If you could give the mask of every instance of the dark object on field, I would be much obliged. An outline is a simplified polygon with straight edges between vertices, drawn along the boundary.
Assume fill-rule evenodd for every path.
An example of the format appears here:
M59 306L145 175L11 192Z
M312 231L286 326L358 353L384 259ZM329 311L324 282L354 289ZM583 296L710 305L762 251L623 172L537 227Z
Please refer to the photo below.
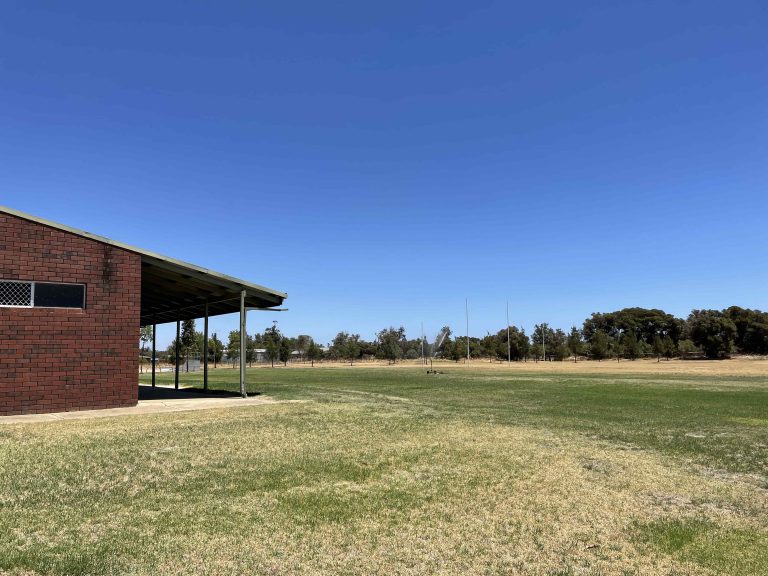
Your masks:
M701 351L692 351L688 352L682 352L680 356L680 360L707 360L708 358L705 352Z
M442 372L433 369L429 369L428 371L427 369L427 374L442 374Z

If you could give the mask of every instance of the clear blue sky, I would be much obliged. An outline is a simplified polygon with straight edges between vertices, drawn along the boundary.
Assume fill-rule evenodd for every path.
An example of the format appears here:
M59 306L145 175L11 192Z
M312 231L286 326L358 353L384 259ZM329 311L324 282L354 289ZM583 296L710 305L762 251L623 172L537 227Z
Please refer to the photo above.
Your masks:
M286 291L290 311L278 318L285 334L310 333L325 343L342 328L370 339L381 327L403 325L414 338L422 321L429 337L446 323L463 333L465 296L469 299L472 334L502 329L507 298L512 322L527 329L542 321L567 329L592 313L630 306L658 307L685 317L691 308L768 307L768 16L765 1L600 2L21 2L4 4L0 30L0 203ZM236 327L236 319L227 316L212 323L221 334ZM252 314L248 329L262 329L274 318Z

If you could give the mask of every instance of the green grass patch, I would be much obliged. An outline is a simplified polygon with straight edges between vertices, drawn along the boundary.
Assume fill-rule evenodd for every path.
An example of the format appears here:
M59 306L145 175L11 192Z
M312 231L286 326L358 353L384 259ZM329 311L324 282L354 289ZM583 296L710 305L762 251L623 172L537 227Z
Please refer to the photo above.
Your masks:
M706 519L698 518L671 518L637 525L635 531L636 537L650 546L683 562L691 562L719 573L735 576L760 576L768 574L768 534L762 531L728 528Z
M766 561L766 493L759 485L732 480L744 471L756 478L765 473L767 431L752 422L768 418L767 385L758 378L722 378L533 374L454 370L434 377L416 369L275 369L249 370L249 391L292 402L180 413L4 425L0 437L0 571L12 574L403 574L620 574L689 573L688 565L737 574L759 574ZM211 376L212 389L237 390L238 371L217 369ZM728 472L702 475L691 462ZM200 375L183 376L184 385L200 386ZM717 510L728 510L728 526L719 521ZM669 520L655 521L663 509Z
M417 369L260 369L248 371L249 390L282 399L311 399L318 402L354 401L378 406L384 403L398 404L425 418L461 418L512 425L521 424L552 430L573 431L615 442L687 458L705 466L736 472L747 472L768 475L768 425L768 380L755 377L725 377L634 375L535 374L515 373L506 375L498 370L467 372L461 369L434 376ZM211 378L211 388L232 391L239 389L237 370L218 370ZM198 388L201 384L201 374L185 375L185 383ZM158 381L170 383L173 376L162 373Z

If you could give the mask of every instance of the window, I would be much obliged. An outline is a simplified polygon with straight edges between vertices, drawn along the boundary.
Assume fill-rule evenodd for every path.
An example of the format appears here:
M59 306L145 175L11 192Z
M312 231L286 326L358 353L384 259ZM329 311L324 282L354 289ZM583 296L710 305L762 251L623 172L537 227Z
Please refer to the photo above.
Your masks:
M32 282L0 281L0 305L5 306L22 306L27 307L32 306Z
M0 306L11 307L41 307L64 308L85 308L85 285L81 284L0 280Z

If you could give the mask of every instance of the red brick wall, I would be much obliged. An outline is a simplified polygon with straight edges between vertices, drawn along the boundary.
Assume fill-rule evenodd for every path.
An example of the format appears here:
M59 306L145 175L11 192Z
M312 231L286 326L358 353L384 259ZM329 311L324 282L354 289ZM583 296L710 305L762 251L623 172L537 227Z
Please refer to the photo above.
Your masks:
M141 273L141 258L137 254L16 217L0 213L0 279L85 283L86 287L86 309L20 308L0 307L0 415L65 411L136 405L138 393L137 379Z

